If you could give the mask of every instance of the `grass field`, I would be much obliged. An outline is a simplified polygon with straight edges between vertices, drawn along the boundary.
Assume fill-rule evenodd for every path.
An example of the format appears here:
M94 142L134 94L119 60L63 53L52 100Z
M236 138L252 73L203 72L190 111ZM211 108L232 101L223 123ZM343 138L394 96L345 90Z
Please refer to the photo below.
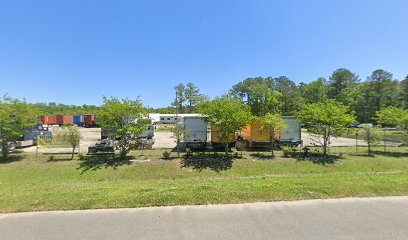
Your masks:
M375 149L376 156L357 155L344 154L334 157L328 162L316 161L312 158L283 158L281 152L276 152L276 157L272 159L266 153L244 152L242 158L229 162L218 163L202 161L197 163L193 162L187 166L182 164L180 159L159 160L164 151L152 150L132 153L135 159L146 159L150 161L114 166L84 167L79 160L69 161L56 156L53 161L49 161L49 156L14 154L8 159L0 159L0 212L11 212L68 209L108 208L194 204L239 203L246 202L326 198L383 196L394 195L408 195L408 147L391 149L386 153L380 153L381 148Z

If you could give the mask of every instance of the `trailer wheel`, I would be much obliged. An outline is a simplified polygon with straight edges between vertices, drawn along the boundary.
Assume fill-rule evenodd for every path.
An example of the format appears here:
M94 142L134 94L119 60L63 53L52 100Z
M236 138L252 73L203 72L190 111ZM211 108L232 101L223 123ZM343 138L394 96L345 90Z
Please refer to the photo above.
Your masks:
M13 142L10 142L8 145L8 150L11 151L15 150L16 146L17 145Z

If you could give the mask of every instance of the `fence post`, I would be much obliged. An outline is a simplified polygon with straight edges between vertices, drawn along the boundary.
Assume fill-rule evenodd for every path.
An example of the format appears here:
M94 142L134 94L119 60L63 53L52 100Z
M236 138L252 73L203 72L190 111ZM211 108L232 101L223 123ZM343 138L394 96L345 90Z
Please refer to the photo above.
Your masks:
M383 129L383 134L384 148L384 152L386 152L386 128Z

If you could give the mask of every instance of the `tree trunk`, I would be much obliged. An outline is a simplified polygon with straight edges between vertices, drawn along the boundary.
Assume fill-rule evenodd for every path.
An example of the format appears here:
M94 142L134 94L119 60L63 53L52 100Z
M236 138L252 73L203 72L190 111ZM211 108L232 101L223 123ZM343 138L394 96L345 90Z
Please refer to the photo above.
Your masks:
M273 143L274 139L274 133L275 133L274 129L270 129L270 138L271 152L273 158L274 154L274 147Z
M73 160L75 151L75 146L73 146L71 158L71 160Z
M179 152L180 142L180 141L178 138L177 143L177 157L179 158L180 157L179 154L180 150Z
M327 137L327 133L328 134L326 129L325 128L324 135L323 150L323 155L327 155L327 139L328 141Z
M2 154L3 158L6 158L8 154L8 145L3 143L6 142L7 144L7 141L3 140L1 144L2 144Z
M2 154L3 158L6 158L8 154L7 150L3 145Z
M224 142L225 146L224 144L225 148L225 156L228 156L228 140L225 144Z

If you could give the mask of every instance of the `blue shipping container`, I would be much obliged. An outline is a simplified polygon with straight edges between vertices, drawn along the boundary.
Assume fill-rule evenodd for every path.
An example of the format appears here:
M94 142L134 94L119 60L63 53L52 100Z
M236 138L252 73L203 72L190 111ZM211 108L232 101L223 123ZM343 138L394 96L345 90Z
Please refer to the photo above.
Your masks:
M77 124L85 122L83 120L83 115L75 115L73 118L73 122Z

